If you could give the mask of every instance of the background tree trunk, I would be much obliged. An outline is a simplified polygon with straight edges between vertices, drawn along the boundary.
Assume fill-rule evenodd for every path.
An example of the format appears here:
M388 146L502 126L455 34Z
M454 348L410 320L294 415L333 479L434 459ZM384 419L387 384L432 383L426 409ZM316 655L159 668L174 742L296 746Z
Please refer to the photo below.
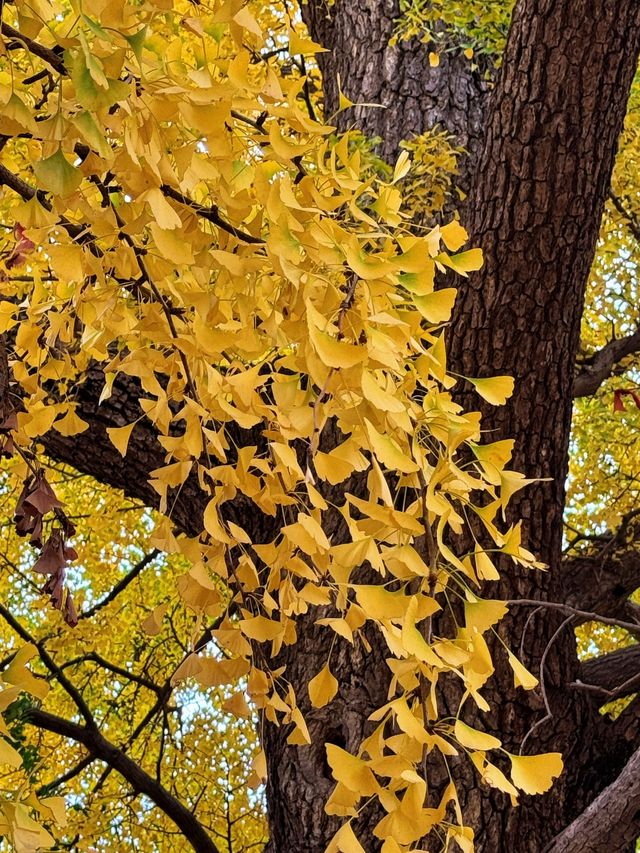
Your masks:
M399 0L340 0L331 6L324 0L311 0L301 5L302 14L314 39L331 50L317 57L323 77L325 116L330 117L337 113L339 101L338 83L355 105L334 117L339 129L344 130L355 125L370 137L380 137L379 154L392 163L397 156L401 141L436 127L447 130L469 154L462 162L458 183L463 190L468 191L472 169L482 145L484 112L489 85L481 72L472 70L472 63L459 52L442 52L437 69L429 65L429 46L413 40L392 46L389 42L400 14Z

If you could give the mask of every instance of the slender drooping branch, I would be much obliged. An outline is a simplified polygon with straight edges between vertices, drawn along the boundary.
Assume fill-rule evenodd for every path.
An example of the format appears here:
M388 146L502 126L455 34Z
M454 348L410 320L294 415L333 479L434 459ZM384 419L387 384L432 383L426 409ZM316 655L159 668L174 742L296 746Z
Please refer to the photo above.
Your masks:
M583 622L598 622L615 627L620 627L635 635L640 635L640 624L629 622L619 619L608 617L598 613L590 611L584 611L562 603L543 600L531 599L513 599L506 602L510 607L517 606L526 606L556 610L567 615L575 617L576 624Z
M110 767L118 772L131 786L136 793L145 795L174 822L197 853L219 853L218 849L203 827L192 812L158 782L143 770L141 766L108 740L96 729L83 726L36 708L30 708L26 714L26 721L39 728L60 735L83 745L94 758L102 760Z

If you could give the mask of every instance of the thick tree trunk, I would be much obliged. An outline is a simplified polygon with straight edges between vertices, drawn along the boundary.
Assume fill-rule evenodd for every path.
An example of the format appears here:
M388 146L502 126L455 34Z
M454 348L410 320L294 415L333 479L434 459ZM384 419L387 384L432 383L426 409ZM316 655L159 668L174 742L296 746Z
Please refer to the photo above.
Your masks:
M633 0L531 0L517 5L500 79L489 108L482 149L465 215L474 243L485 250L486 266L459 294L449 345L451 370L470 377L508 373L516 377L516 392L508 405L497 410L484 406L485 428L493 438L515 437L514 467L529 476L550 479L526 490L514 500L513 515L523 519L523 539L550 568L549 573L507 570L507 580L491 594L510 598L551 598L562 593L555 581L559 567L574 367L586 284L639 47L640 6ZM311 2L304 12L313 36L333 49L322 58L328 113L336 105L338 73L351 100L384 103L387 110L356 108L343 116L343 124L355 118L366 133L383 136L386 155L392 157L401 138L440 122L467 141L473 154L479 147L483 94L467 68L452 59L448 67L429 68L425 46L389 47L387 42L398 5L367 0L339 2L328 12L322 2ZM454 767L465 814L476 829L479 852L541 851L621 769L628 755L611 753L608 770L597 764L597 745L592 743L598 716L586 696L565 689L579 670L572 629L547 611L535 616L525 637L526 661L535 672L545 655L545 697L554 716L535 728L527 743L526 752L563 751L567 769L548 796L529 798L515 811L502 793L481 786L466 762ZM270 771L269 808L273 850L321 851L338 824L321 810L331 783L322 750L288 747L284 732L267 729L266 742ZM377 701L368 684L386 685L387 675L381 652L364 659L359 649L341 651L338 679L344 684L337 704L322 712L309 711L313 737L355 748L362 735L363 719ZM502 735L506 748L517 752L525 735L547 715L541 693L516 692L505 657L497 653L496 674L486 695L494 710L482 725ZM287 671L299 688L326 661L328 639L309 624L299 626L304 656L292 649ZM517 610L499 632L517 651L531 611ZM375 815L365 813L354 822L368 852L378 848L368 833ZM429 788L435 794L446 780L440 767L430 769ZM443 699L455 715L459 697L455 688L445 688ZM478 406L478 400L462 388L458 395L465 405Z

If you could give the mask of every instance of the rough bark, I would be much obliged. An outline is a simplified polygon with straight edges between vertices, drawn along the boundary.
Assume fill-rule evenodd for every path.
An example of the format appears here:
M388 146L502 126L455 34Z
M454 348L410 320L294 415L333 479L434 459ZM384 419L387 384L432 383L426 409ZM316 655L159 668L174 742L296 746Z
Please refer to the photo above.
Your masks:
M558 577L559 600L579 609L594 611L604 616L617 616L634 621L638 621L633 609L634 605L628 601L629 597L640 585L640 551L631 545L623 548L615 549L605 546L599 554L579 556L564 561Z
M435 127L446 129L469 154L461 164L459 184L464 191L468 189L473 165L481 147L484 108L489 87L482 73L474 70L461 51L443 52L439 66L433 69L429 63L429 45L418 45L417 39L391 46L389 42L400 14L400 0L340 0L331 6L324 0L311 0L301 6L303 16L315 40L329 48L330 52L317 56L322 75L326 117L336 114L339 102L338 79L346 95L354 102L354 106L338 114L335 120L341 130L357 125L367 136L382 138L379 150L382 157L392 162L398 154L400 141Z
M602 691L601 697L603 702L615 698L636 693L640 688L640 645L636 644L589 660L580 665L579 680L583 685L598 688Z
M578 818L574 821L544 849L544 853L600 853L604 851L623 850L635 841L640 834L640 750L637 750L616 780L603 791Z
M449 355L453 370L467 376L512 375L515 379L515 393L507 405L494 410L482 405L485 427L493 439L515 437L513 466L530 477L549 479L519 493L512 504L513 516L523 519L523 540L550 567L547 573L510 571L498 594L509 599L520 595L561 600L563 574L559 571L574 369L585 291L630 88L640 48L640 8L636 2L619 3L614 0L531 0L516 5L500 79L489 106L484 145L465 213L473 243L482 245L486 267L460 290L451 328ZM533 619L526 637L527 662L536 673L546 652L545 684L552 717L541 723L546 714L510 691L507 674L498 669L496 691L489 702L501 702L500 717L515 715L510 729L515 741L539 722L526 751L554 748L564 753L566 771L548 796L536 799L508 815L479 803L472 819L480 830L479 850L509 850L518 836L522 850L539 851L550 837L581 811L607 777L585 779L584 769L596 758L589 736L595 724L591 708L578 697L573 701L561 687L577 666L573 632L566 627L558 635L559 622L544 611ZM512 646L521 640L530 613L517 613L502 628ZM473 405L474 394L463 389L459 398L466 407Z
M100 403L100 395L104 386L104 374L98 366L89 370L84 382L79 386L76 397L78 415L90 425L90 429L70 439L51 429L42 442L48 455L98 479L151 507L158 507L160 497L150 484L150 472L164 464L165 455L153 426L143 415L138 401L143 394L139 382L121 373L114 382L111 395ZM200 488L197 476L193 475L174 493L170 492L168 503L171 508L170 517L178 530L192 536L198 536L202 530L202 516L210 496ZM275 521L259 512L250 500L240 495L225 505L225 518L244 527L255 542L271 541L276 534ZM122 457L108 438L107 428L122 426L138 420L130 438L126 457ZM238 429L229 426L235 447L259 444L261 439L257 432Z

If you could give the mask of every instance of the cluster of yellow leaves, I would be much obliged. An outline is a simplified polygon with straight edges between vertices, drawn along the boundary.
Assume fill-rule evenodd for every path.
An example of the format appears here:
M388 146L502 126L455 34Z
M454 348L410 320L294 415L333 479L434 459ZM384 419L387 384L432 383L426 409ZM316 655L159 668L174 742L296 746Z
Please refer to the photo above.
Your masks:
M439 54L443 51L462 51L468 60L481 55L488 58L491 65L498 64L505 45L514 0L463 0L451 4L445 0L400 0L400 15L396 22L392 43L416 38L434 48L429 56L432 67L439 66Z
M160 779L212 832L221 851L227 852L227 841L239 853L259 847L266 837L261 791L250 789L251 763L257 752L254 720L237 716L238 682L233 674L195 689L193 680L175 682L165 707L152 714L160 689L172 680L204 628L199 615L185 605L176 589L191 566L180 558L158 555L114 597L113 593L151 549L157 517L115 491L59 466L50 471L50 481L78 530L73 541L80 555L69 574L81 619L71 632L58 611L48 606L40 594L38 578L28 571L34 555L18 536L5 534L0 555L0 598L14 620L41 645L81 693L106 739L117 745L127 744L127 752L145 772ZM62 843L73 842L78 851L92 851L105 842L122 851L141 849L174 851L175 827L166 814L144 801L132 801L129 784L114 772L104 776L104 765L97 761L73 776L86 754L83 746L24 722L32 706L43 704L48 712L73 721L79 709L30 646L32 678L22 666L24 641L3 616L0 620L0 643L11 663L1 677L17 685L16 672L23 694L14 686L1 693L6 736L20 755L11 762L3 756L0 774L0 798L21 815L26 808ZM47 804L52 793L67 800L66 821L37 810L33 790L43 790L36 799ZM10 508L20 487L12 467L0 485L0 492ZM222 659L220 651L209 642L206 655ZM28 836L42 849L49 846L41 836Z
M575 445L569 482L569 522L574 530L603 532L617 527L621 516L637 507L639 494L637 473L640 457L639 431L640 413L631 400L626 403L624 412L614 411L614 389L639 389L638 354L633 354L626 359L611 379L604 383L595 396L577 400L574 412L573 436ZM640 210L638 187L638 172L640 168L640 75L636 76L632 89L612 182L612 191L627 215L622 214L610 198L605 209L599 243L588 286L581 338L582 357L586 358L612 340L632 334L640 325L638 277ZM569 531L566 536L570 541L576 533Z
M417 237L403 208L403 182L412 168L405 150L388 179L361 173L361 152L307 112L301 77L281 75L269 49L274 44L312 53L318 48L282 24L275 35L242 0L218 0L196 5L180 0L95 0L89 4L17 1L9 12L24 33L59 51L54 87L42 76L39 93L17 85L8 54L0 68L5 164L19 179L23 198L7 201L7 215L35 246L25 261L29 275L4 275L0 332L16 330L12 369L25 397L16 439L25 449L51 428L66 436L88 429L76 410L72 391L90 366L102 365L106 400L118 375L132 376L141 387L139 420L110 430L111 441L124 456L137 421L152 422L167 456L150 476L166 518L155 533L155 544L192 565L178 587L190 609L219 621L211 634L225 654L224 661L192 653L173 675L211 686L245 678L249 697L271 723L290 725L289 743L310 744L309 730L286 672L270 664L281 648L296 643L298 618L308 614L342 640L363 642L366 622L376 625L388 647L392 678L388 703L373 715L378 727L356 756L328 752L337 783L327 810L350 818L362 798L377 797L387 814L374 830L389 850L408 850L437 824L464 850L472 850L472 834L458 808L454 824L446 816L454 788L436 810L428 807L421 762L432 749L446 757L467 750L483 781L512 795L546 790L560 769L559 757L512 757L511 780L485 756L498 740L439 718L438 681L445 676L461 679L466 700L487 711L482 689L494 670L485 635L506 610L501 602L481 601L474 592L482 580L497 579L500 559L536 567L533 556L521 545L519 525L504 524L505 504L528 481L508 468L512 442L481 444L480 414L463 412L451 399L443 332L456 296L453 288L435 289L436 274L450 269L464 277L483 263L479 249L461 250L468 237L457 220ZM210 496L199 538L175 537L170 520L173 497L191 475ZM452 636L435 635L432 618L450 599L464 604L465 621ZM322 706L340 689L329 662L308 684L313 705ZM486 401L503 404L514 386L508 377L470 379ZM451 543L468 534L471 515L476 515L489 543L455 554ZM278 518L279 532L272 542L253 541L251 515ZM510 653L515 685L531 690L536 681ZM333 841L333 849L356 850L348 820ZM244 527L228 511L240 497L251 508ZM241 718L250 712L240 693L226 707ZM161 625L163 612L154 610L146 624L152 633ZM41 60L26 49L25 66L41 68Z
M39 797L25 784L21 795L17 797L15 789L6 791L4 796L0 795L0 835L9 839L16 853L35 853L39 849L52 847L55 838L31 816L35 810L40 820L50 822L57 828L66 826L65 802L61 797ZM12 768L21 768L22 756L10 742L12 733L1 715L11 707L21 693L25 692L40 700L44 699L49 689L47 683L34 677L26 665L37 653L35 646L28 644L18 649L1 675L0 692L0 765Z
M457 160L465 154L460 147L455 145L452 136L445 131L436 128L414 137L402 143L402 148L410 154L413 164L413 168L405 181L403 196L406 211L411 215L413 221L420 224L433 221L434 214L441 210L453 195L457 170Z

